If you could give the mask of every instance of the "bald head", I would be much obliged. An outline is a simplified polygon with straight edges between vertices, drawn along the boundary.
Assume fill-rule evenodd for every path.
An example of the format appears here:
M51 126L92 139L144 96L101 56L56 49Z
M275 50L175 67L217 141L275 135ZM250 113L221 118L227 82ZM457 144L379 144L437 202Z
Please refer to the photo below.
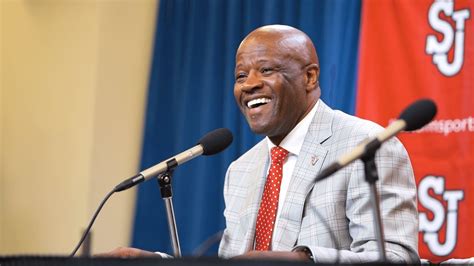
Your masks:
M315 47L310 38L303 32L293 27L285 25L268 25L256 29L246 36L240 45L237 54L241 48L247 45L252 45L256 50L260 46L263 50L268 47L262 47L263 45L267 46L268 42L274 44L274 48L286 53L287 55L300 62L306 65L311 64L319 64L319 62Z

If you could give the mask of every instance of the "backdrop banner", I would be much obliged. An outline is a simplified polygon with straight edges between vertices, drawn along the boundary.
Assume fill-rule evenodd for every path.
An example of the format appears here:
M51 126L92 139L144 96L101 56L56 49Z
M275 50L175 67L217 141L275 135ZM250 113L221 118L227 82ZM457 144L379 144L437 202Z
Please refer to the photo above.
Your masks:
M356 114L385 126L393 119L409 104L419 98L432 98L438 105L438 114L432 122L417 132L400 134L400 139L406 146L413 164L418 187L418 196L420 216L419 231L419 246L420 256L435 262L455 257L473 257L471 242L474 237L474 228L470 219L474 212L474 95L473 91L474 69L474 25L473 21L474 1L440 1L426 0L420 1L404 0L382 1L369 0L363 2L361 20L361 29L358 89L357 93Z

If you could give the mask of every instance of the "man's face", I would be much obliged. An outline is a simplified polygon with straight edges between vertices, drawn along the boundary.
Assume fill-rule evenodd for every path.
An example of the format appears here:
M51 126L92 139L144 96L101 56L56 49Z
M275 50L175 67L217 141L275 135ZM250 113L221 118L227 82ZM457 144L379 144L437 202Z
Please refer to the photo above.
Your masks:
M234 94L236 101L253 132L268 136L277 145L296 125L304 116L308 108L308 102L305 81L305 65L291 55L298 52L290 49L270 38L245 41L237 51L236 60Z

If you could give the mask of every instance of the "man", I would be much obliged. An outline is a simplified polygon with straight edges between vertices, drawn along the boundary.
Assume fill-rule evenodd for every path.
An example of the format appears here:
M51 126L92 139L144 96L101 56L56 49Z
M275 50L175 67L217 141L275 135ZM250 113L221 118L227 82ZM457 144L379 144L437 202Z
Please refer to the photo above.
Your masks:
M234 95L239 106L253 132L268 136L230 165L224 186L226 227L218 254L223 257L235 256L304 259L310 258L317 262L361 262L378 260L378 250L373 228L369 189L364 179L363 164L357 161L323 181L315 184L314 179L318 172L366 138L383 129L374 123L353 117L331 109L320 100L319 73L319 62L314 46L306 34L290 26L272 25L258 28L247 36L239 46L236 56ZM418 262L417 247L417 219L415 182L407 153L399 141L395 138L382 146L376 157L380 178L378 185L381 197L381 209L385 232L385 243L388 260L395 262ZM270 193L280 195L268 205L264 199L268 185L267 176L271 163L271 149L276 146L283 148L289 155L284 155L281 181L273 181L278 188ZM263 214L262 205L268 211L274 204L276 209L273 215ZM267 238L262 249L258 248L262 233Z
M319 171L353 148L363 140L381 130L379 125L331 109L320 99L321 91L319 84L319 63L314 45L306 34L292 27L280 25L272 25L259 28L249 34L239 46L236 57L234 95L237 103L253 132L268 136L231 164L227 172L224 190L226 227L219 249L219 255L227 259L232 257L307 260L318 262L339 262L352 263L378 260L378 252L372 220L369 189L364 179L362 162L355 162L323 181L315 183L314 179ZM417 245L418 214L416 208L416 191L413 173L406 151L397 139L392 139L383 145L376 157L379 175L378 187L381 197L381 210L385 233L385 243L388 260L394 262L418 262ZM124 248L111 253L126 256L143 255L142 251Z

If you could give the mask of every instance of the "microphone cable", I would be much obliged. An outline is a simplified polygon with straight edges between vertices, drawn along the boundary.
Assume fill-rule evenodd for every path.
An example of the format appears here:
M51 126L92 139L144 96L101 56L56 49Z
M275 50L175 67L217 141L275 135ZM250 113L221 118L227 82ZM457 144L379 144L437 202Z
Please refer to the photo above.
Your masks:
M99 206L96 210L91 219L79 242L78 243L75 248L69 256L70 258L74 257L76 253L81 246L84 241L89 233L89 232L99 213L109 198L117 191L117 187L116 187L106 195L103 199Z

